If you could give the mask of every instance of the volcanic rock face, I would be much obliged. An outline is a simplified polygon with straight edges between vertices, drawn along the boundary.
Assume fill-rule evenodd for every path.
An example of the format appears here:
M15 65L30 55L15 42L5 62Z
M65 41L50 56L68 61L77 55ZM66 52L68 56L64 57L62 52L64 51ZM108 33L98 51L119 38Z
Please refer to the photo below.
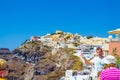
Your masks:
M13 56L9 59L8 64L9 62L9 71L8 80L57 80L64 75L66 69L73 69L74 67L73 65L77 62L77 58L72 58L77 56L73 56L74 49L70 48L56 48L46 45L43 43L39 41L26 41L26 42L19 47L20 48L15 49L12 53ZM82 68L82 64L81 62L77 65L79 66L75 69L80 69ZM81 60L78 57L79 61Z

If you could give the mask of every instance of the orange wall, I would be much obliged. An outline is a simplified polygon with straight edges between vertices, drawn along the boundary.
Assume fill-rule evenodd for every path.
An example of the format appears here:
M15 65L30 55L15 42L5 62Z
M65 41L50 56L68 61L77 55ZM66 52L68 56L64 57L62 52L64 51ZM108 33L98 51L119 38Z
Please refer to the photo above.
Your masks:
M120 57L120 42L114 41L112 42L110 42L109 45L109 54L111 54L114 48L117 48L118 52L117 53Z

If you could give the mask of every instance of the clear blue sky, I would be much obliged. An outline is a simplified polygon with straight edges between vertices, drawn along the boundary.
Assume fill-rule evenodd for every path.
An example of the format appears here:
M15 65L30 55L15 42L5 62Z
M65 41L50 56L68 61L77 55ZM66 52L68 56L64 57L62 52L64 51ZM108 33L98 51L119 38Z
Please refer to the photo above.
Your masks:
M108 31L116 29L120 27L120 0L0 0L0 44L0 48L3 47L11 48L9 49L12 50L19 46L19 45L27 39L28 39L33 35L44 35L48 33L52 33L56 31L57 30L61 30L65 32L78 33L83 36L90 35L102 37L108 37L107 31L108 33Z

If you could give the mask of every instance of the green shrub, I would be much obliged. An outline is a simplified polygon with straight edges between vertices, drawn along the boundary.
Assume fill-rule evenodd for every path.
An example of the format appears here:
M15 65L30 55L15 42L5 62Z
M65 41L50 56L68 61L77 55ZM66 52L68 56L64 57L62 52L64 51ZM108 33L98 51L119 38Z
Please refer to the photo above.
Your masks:
M74 62L72 68L74 70L78 70L82 69L82 65L83 66L82 62L79 57L72 54L70 55L70 59L74 60Z

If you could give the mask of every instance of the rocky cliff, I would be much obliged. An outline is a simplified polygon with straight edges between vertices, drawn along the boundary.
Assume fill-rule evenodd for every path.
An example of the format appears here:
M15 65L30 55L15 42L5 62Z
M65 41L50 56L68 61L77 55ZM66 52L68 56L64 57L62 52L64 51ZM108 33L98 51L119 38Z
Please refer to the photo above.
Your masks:
M76 39L75 40L75 42L72 42L73 46L76 46L75 43L78 44L79 40L75 38L78 38L71 34L67 35L60 32L57 33L45 36L45 38L51 38L52 40L52 42L48 42L48 41L45 42L41 40L37 41L27 40L16 49L12 51L12 55L8 62L9 64L9 71L8 80L59 80L60 78L61 77L65 75L65 70L70 69L77 70L81 70L82 68L82 63L80 59L76 56L73 55L74 51L74 49L73 48L63 47L56 47L54 46L57 42L57 46L58 45L62 44L61 42L65 42L64 43L68 44L68 40L72 39L72 37ZM50 43L54 43L52 44L50 46ZM69 44L71 44L70 42Z

